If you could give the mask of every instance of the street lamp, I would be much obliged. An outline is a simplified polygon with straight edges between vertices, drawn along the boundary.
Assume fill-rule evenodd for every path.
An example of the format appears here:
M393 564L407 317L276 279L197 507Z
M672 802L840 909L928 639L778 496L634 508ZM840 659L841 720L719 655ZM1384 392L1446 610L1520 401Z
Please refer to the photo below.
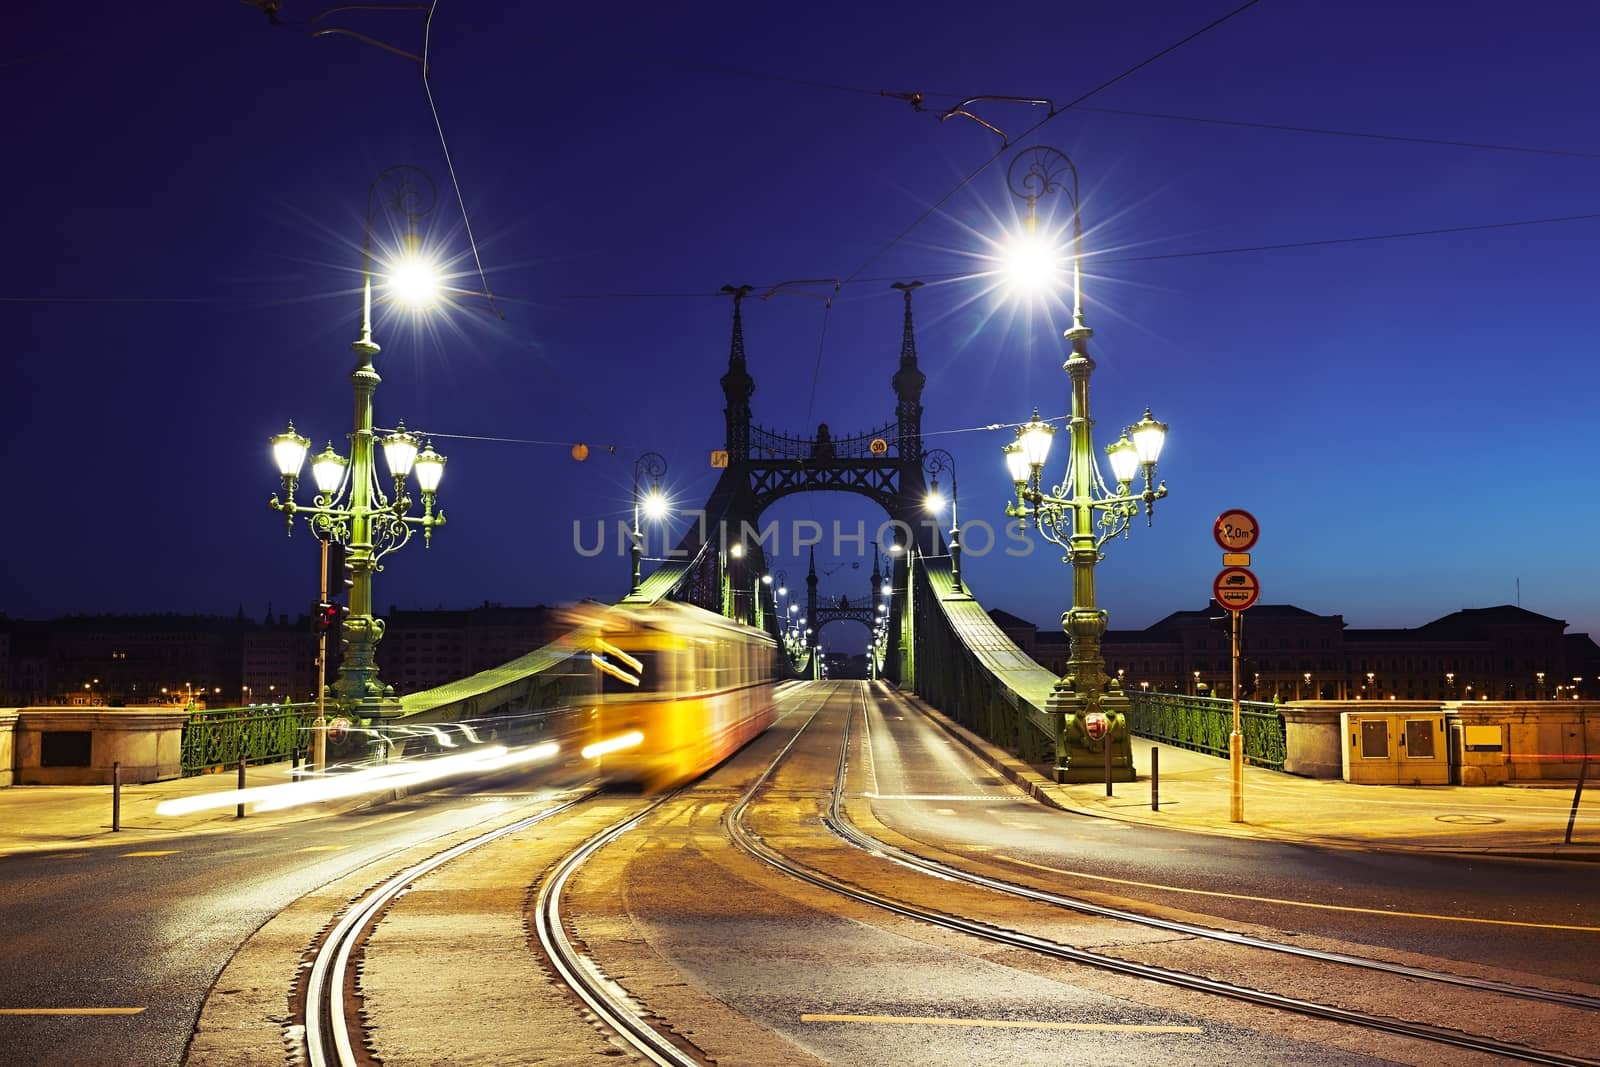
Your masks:
M638 457L635 464L632 491L633 519L630 550L631 562L631 594L640 591L643 538L640 521L642 511L652 522L660 522L668 513L668 502L659 485L659 479L665 474L667 467L664 457L655 452L647 452ZM650 487L642 500L640 494L640 482L643 477L650 478Z
M951 522L949 537L953 590L958 593L963 592L960 568L961 553L959 540L958 501L958 489L955 462L952 455L946 449L936 448L927 451L924 456L924 470L931 478L925 506L930 513L937 515L943 513L944 499L939 489L938 476L947 470L950 476L951 492L950 504Z
M1154 473L1167 428L1146 410L1144 418L1106 449L1117 487L1109 488L1095 460L1089 404L1089 379L1095 366L1087 347L1093 332L1084 323L1081 296L1082 233L1077 170L1065 153L1042 145L1019 152L1006 173L1011 192L1027 204L1024 239L1035 240L1037 201L1043 196L1060 191L1069 198L1073 219L1072 272L1073 295L1072 326L1064 334L1072 349L1065 366L1071 382L1070 457L1063 481L1046 492L1041 477L1055 429L1035 413L1003 451L1017 497L1006 509L1007 516L1030 521L1047 541L1067 550L1073 573L1073 604L1062 620L1071 642L1067 673L1059 679L1045 705L1056 726L1056 781L1069 781L1068 719L1098 713L1107 682L1101 644L1108 616L1096 606L1094 572L1106 540L1127 532L1142 503L1148 522L1153 521L1153 503L1167 494L1165 483L1155 484ZM1143 491L1130 492L1133 479L1142 468Z
M388 290L395 299L417 308L430 305L437 286L424 284L427 272L415 223L433 207L432 181L418 168L398 166L381 171L370 187L362 264L363 279L360 335L352 344L357 363L350 378L354 388L355 414L348 461L329 446L311 463L317 492L311 505L298 504L294 494L308 443L293 427L270 440L283 483L284 499L273 496L269 506L284 513L291 534L295 515L302 513L322 545L322 602L327 603L327 547L330 542L344 546L350 575L349 615L343 620L342 635L348 644L334 688L336 704L348 712L365 717L380 715L393 698L393 690L380 681L374 655L385 625L372 614L372 577L384 556L408 542L415 526L423 529L425 545L431 543L432 530L446 521L443 511L435 511L435 499L446 461L431 444L406 431L402 422L381 440L392 487L386 492L374 458L373 394L381 380L372 362L381 349L372 338L373 274L373 220L381 201L387 211L405 214L406 226L401 255L384 265ZM324 677L319 677L317 748L321 748L325 720ZM414 472L422 500L422 514L414 516L407 482ZM319 675L326 675L326 637L319 652Z

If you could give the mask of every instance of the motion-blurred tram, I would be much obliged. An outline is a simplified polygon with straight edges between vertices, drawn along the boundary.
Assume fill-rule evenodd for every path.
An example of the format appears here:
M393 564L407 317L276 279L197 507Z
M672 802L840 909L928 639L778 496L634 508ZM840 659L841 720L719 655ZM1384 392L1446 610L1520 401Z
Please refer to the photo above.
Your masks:
M598 760L601 777L608 784L631 786L653 791L670 788L704 773L744 746L772 723L777 648L771 635L693 606L662 601L652 606L607 608L585 620L595 633L591 659L601 678L584 755Z

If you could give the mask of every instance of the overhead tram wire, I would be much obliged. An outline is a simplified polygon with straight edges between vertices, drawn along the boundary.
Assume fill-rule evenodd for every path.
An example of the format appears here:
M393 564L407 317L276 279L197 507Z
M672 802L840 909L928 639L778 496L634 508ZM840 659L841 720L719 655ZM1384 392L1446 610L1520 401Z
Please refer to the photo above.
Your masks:
M1545 155L1594 160L1600 159L1600 152L1595 152L1414 136L1296 125L1097 107L1073 107L1079 112L1264 130L1382 141L1504 152Z
M1242 4L1200 28L1080 95L1062 107L1052 109L1048 114L1028 128L1015 141L1021 142L1063 111L1085 101L1223 24L1257 4L1261 0L1247 0ZM1009 142L961 180L957 185L931 205L898 234L843 279L843 283L849 283L899 243L1009 150ZM814 380L819 376L822 352L819 346L818 365ZM808 405L806 423L810 422L812 411Z
M497 304L487 281L460 186L431 89L430 69L428 60L431 41L431 25L438 0L431 0L425 19L423 52L421 57L422 81L427 101L433 118L452 185L457 196L466 235L489 307L502 322L507 318Z

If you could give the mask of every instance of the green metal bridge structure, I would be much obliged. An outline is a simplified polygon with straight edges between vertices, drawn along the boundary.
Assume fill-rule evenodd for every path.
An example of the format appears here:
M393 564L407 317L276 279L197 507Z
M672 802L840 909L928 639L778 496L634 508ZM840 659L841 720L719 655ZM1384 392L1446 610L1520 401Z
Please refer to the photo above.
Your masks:
M785 651L780 664L787 677L816 677L822 628L845 621L876 627L880 592L888 587L885 636L871 646L877 675L916 695L963 726L1064 781L1097 781L1104 777L1108 744L1114 779L1135 778L1129 733L1226 757L1232 718L1231 701L1121 689L1108 677L1101 705L1117 712L1103 738L1093 738L1074 714L1049 700L1061 680L1018 647L995 623L965 581L956 581L951 551L936 526L924 519L923 374L918 365L911 303L919 282L896 283L904 301L899 362L890 379L896 402L894 420L866 432L838 438L824 422L810 435L783 434L752 424L751 400L755 387L745 352L742 304L751 287L724 287L732 302L732 333L724 389L727 464L706 503L705 515L619 605L648 605L667 600L690 603L770 632ZM895 533L884 573L875 559L868 596L861 600L819 600L814 554L806 583L809 633L797 648L786 641L767 561L760 520L768 507L791 494L848 491L880 505ZM400 696L375 725L387 737L426 736L429 727L469 721L511 740L542 729L547 717L580 704L595 684L584 637L576 631L500 666L432 689ZM310 730L310 711L274 709L274 726L250 730L234 715L210 713L192 726L195 767L286 756L283 747ZM1282 769L1285 729L1273 704L1242 704L1246 758L1254 764ZM302 721L291 727L277 721L293 713Z

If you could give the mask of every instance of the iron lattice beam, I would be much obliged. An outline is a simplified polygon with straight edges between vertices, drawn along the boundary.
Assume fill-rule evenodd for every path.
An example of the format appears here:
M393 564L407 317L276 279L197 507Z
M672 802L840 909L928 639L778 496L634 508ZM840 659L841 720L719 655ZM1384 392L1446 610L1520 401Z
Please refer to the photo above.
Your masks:
M859 494L878 502L891 516L899 513L902 461L896 457L838 460L796 460L752 461L745 465L757 516L778 499L798 492L819 491L839 491Z

